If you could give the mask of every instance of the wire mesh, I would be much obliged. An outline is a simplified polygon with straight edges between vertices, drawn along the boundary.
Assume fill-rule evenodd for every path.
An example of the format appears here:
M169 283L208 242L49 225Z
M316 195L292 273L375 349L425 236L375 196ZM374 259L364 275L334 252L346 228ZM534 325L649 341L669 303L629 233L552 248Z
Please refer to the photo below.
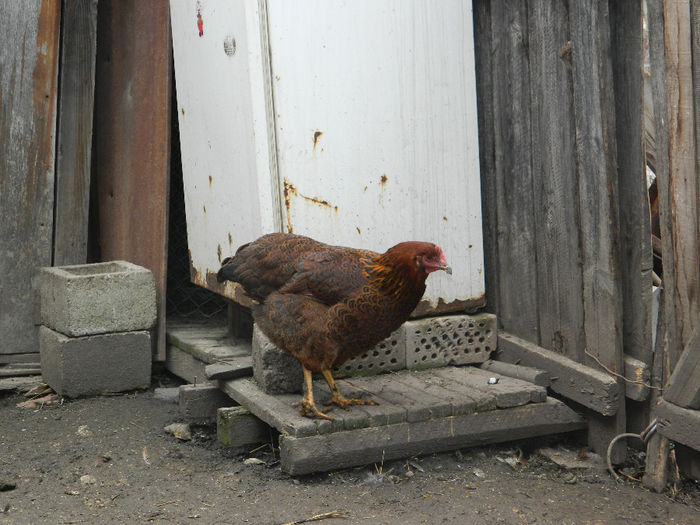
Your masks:
M194 284L190 280L190 262L187 238L187 226L185 209L182 171L180 163L179 135L177 131L177 123L175 123L173 132L170 191L168 265L166 308L168 317L195 319L209 319L219 317L226 318L227 304L226 300L219 295Z

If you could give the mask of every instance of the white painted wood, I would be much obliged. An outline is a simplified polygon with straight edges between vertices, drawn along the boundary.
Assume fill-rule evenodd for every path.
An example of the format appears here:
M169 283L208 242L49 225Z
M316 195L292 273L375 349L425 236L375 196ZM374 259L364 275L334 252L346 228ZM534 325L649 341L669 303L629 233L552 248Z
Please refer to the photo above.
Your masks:
M484 292L477 125L471 1L447 0L437 3L426 0L307 0L291 2L284 0L200 1L204 35L199 37L197 27L197 0L171 0L171 7L190 250L198 277L218 270L220 257L231 255L239 245L265 232L282 230L309 235L323 241L382 251L401 240L429 240L441 245L454 270L453 276L432 275L426 296L433 304L479 298ZM237 51L231 56L225 55L223 39L234 34Z
M398 242L411 239L432 241L441 246L454 269L452 277L442 274L430 277L426 297L435 303L441 297L447 302L478 296L484 291L477 124L471 3L463 0L432 2L425 0L354 0L350 2L322 0L293 1L269 0L269 26L280 177L287 186L287 204L284 210L284 228L325 241L382 251ZM313 136L320 133L314 147Z
M267 232L279 229L279 196L276 173L273 186L270 172L267 107L264 86L270 83L264 78L258 3L251 0L172 0L170 5L179 121L189 246L196 282L206 286L206 275L217 271L223 258L232 254L239 245L250 241ZM198 12L201 16L203 35L199 35Z

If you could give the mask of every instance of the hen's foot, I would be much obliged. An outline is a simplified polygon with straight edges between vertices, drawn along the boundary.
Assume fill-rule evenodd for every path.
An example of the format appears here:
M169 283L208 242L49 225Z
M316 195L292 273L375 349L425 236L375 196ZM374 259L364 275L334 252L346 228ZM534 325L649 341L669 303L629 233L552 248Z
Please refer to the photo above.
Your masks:
M347 398L338 392L334 392L332 397L328 403L329 404L333 403L341 408L346 409L351 406L356 405L369 405L373 406L377 404L370 399L356 398Z
M298 404L300 408L300 412L302 416L306 416L310 414L312 416L319 419L333 420L334 418L325 413L333 409L329 408L322 410L324 411L319 411L313 402L306 399L302 399Z

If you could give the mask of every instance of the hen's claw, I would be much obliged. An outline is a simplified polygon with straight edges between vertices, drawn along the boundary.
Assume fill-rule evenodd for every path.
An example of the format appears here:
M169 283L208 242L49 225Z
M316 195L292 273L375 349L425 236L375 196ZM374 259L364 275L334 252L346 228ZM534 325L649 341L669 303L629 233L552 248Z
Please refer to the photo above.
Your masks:
M305 388L305 393L299 404L301 407L301 415L305 416L310 413L312 416L320 419L333 420L333 418L325 413L329 410L323 411L319 411L314 403L312 385L312 372L302 365L302 371L304 376Z
M305 397L299 404L300 408L301 408L300 412L302 416L310 415L319 419L334 420L334 418L325 413L333 409L332 408L328 408L322 411L318 410L313 402L309 402Z
M359 398L346 398L339 392L334 392L332 398L325 404L330 404L332 403L346 410L351 406L356 405L369 405L373 406L377 404L373 401L368 399Z

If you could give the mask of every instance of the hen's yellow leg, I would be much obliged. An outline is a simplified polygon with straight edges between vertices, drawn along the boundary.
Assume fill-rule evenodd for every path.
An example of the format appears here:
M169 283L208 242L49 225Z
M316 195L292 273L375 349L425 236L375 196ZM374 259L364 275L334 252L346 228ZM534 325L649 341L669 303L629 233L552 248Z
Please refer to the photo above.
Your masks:
M375 405L376 403L370 400L359 398L345 398L340 391L332 375L330 370L322 370L321 373L322 373L330 388L332 395L330 402L335 404L342 408L346 408L352 405Z
M302 365L302 369L304 377L305 389L305 393L301 401L301 415L304 416L310 414L317 418L332 420L334 419L323 412L322 412L317 409L314 402L312 386L312 372Z

